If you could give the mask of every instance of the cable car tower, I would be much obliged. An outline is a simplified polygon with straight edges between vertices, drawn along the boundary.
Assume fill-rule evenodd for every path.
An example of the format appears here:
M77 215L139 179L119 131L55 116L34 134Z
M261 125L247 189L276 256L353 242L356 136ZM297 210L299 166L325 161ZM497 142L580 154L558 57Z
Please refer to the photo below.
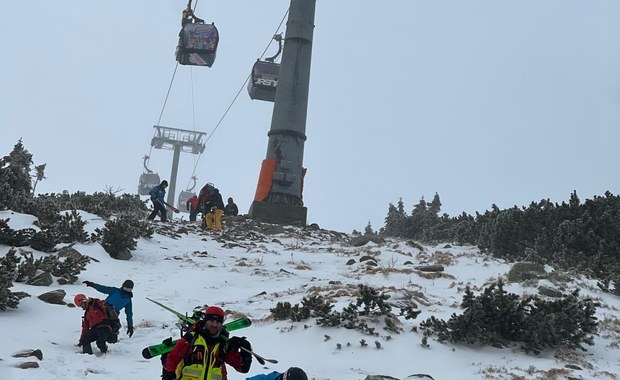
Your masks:
M151 141L151 146L156 149L173 150L173 160L166 202L170 204L174 204L175 191L178 169L180 154L181 152L195 154L202 154L205 148L205 144L202 140L206 133L204 132L187 130L162 126L158 125L154 125L155 130L155 134Z
M307 217L307 209L303 204L302 192L304 171L303 164L303 149L306 138L306 123L315 10L316 0L291 0L282 58L279 69L270 130L266 157L262 163L255 197L249 212L250 217L271 223L297 225L305 226Z

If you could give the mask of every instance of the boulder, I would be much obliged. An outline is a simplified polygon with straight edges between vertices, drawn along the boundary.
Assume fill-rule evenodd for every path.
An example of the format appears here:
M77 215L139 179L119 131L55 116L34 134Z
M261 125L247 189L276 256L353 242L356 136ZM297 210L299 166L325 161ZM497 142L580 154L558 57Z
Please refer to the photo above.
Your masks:
M16 366L17 368L26 369L35 368L39 368L39 364L36 362L24 362L17 365Z
M65 291L61 289L57 289L49 292L44 293L38 296L38 298L47 303L52 304L56 304L65 305L64 298L66 296L66 292Z
M25 282L29 285L38 286L48 286L52 284L53 280L52 275L48 272L42 272Z
M13 354L12 357L16 357L17 358L34 356L35 357L39 360L43 360L43 355L41 350L39 349L27 349Z

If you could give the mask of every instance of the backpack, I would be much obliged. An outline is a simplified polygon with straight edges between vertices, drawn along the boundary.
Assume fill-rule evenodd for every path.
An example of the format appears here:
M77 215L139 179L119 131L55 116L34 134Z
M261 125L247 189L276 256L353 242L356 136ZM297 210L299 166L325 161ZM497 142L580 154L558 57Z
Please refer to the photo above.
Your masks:
M121 324L119 318L118 313L113 306L102 300L98 300L97 304L100 309L105 312L110 323L111 333L107 340L110 343L116 343L118 340L118 334L120 330Z

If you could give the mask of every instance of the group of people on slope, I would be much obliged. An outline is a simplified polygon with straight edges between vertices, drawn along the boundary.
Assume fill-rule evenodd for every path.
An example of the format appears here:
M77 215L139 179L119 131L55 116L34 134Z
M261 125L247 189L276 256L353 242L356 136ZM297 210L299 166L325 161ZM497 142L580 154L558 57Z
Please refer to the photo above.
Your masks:
M223 327L225 312L221 307L209 306L202 309L197 316L197 320L174 346L170 352L162 356L162 380L227 380L227 364L240 373L248 373L252 362L252 346L245 337L231 336ZM74 303L83 309L82 330L78 346L82 346L82 353L93 355L92 345L94 341L103 355L108 352L107 343L116 343L119 328L118 317L119 310L125 310L127 322L127 333L131 338L134 333L132 300L134 283L130 280L125 280L120 288L105 286L89 281L82 281L87 286L109 295L106 299L89 298L82 294L75 295ZM283 372L274 371L268 374L255 375L245 380L307 380L306 372L296 367L292 367Z
M197 214L202 213L203 225L207 230L222 231L221 219L223 215L232 216L238 215L238 208L232 197L229 197L225 206L224 204L219 189L215 187L212 183L207 183L200 191L198 196L195 195L186 202L186 207L190 214L189 220L193 222L197 220ZM150 197L154 208L148 218L150 220L154 220L159 213L162 222L167 221L166 211L165 207L166 203L164 199L168 182L164 180L158 185L153 187L149 192Z
M203 217L203 225L207 230L222 231L221 219L223 215L232 216L238 215L238 207L234 202L232 197L229 197L225 206L222 197L218 189L211 183L207 183L200 191L198 196L195 195L187 201L186 207L190 214L190 221L196 221L198 213L202 213Z

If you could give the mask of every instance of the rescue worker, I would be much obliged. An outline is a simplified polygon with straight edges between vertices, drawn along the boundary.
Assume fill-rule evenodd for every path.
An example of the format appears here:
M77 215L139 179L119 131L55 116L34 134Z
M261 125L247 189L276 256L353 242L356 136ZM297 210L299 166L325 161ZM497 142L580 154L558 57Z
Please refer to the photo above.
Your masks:
M252 355L245 350L251 350L251 345L245 338L237 337L228 338L228 332L222 328L225 312L220 308L213 305L204 309L203 315L192 327L175 345L165 358L163 380L182 379L227 380L227 369L225 364L228 364L240 373L247 373L251 367Z

